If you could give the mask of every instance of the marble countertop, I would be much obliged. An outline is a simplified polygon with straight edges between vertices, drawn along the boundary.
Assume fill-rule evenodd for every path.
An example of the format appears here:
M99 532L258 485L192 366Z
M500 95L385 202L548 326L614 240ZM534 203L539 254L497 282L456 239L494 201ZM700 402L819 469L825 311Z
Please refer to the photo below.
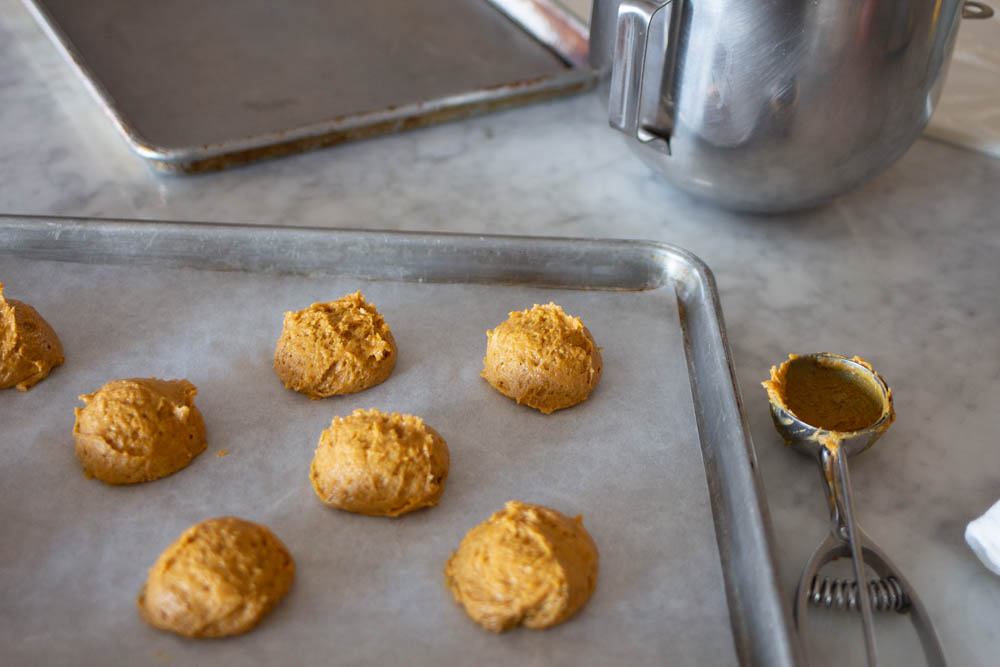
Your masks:
M952 665L993 665L1000 640L1000 579L985 569L963 542L964 525L1000 498L1000 409L1000 160L924 138L877 180L821 209L784 217L746 217L717 210L674 191L633 156L620 136L608 129L604 110L593 93L194 178L158 175L133 154L83 86L17 0L0 0L0 213L540 235L639 238L672 242L693 251L711 266L717 278L736 367L773 518L781 577L790 595L803 564L827 531L827 510L814 463L784 448L772 427L761 381L788 352L831 351L867 357L893 386L898 420L877 446L851 463L860 522L921 592ZM813 622L825 635L814 639L814 664L840 664L844 653L860 656L861 632L855 618L826 614ZM921 655L914 637L890 621L880 648L890 665Z

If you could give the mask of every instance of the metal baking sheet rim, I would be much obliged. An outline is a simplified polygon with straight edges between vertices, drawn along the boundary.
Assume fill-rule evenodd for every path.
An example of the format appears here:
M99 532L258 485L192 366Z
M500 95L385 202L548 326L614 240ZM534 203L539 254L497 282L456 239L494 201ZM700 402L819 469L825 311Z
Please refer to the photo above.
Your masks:
M358 140L442 123L588 90L595 85L599 73L586 65L588 30L579 20L551 0L487 0L491 5L552 50L568 64L563 74L509 83L419 102L342 116L322 122L227 142L172 148L159 146L144 139L138 130L128 123L109 91L101 85L82 61L68 37L58 28L45 9L34 0L22 0L46 35L56 45L134 151L159 171L178 174L191 174L215 171L267 159L329 147ZM557 20L564 30L548 35L539 34Z
M507 283L582 289L641 290L675 284L693 399L736 651L741 665L801 665L801 653L787 602L778 578L770 517L732 362L714 278L707 265L690 252L668 243L646 241L367 231L358 230L0 215L0 255L85 263L150 264L162 266L304 275L340 275L397 281ZM574 261L553 272L551 258L571 254ZM379 260L390 256L396 261L388 265Z

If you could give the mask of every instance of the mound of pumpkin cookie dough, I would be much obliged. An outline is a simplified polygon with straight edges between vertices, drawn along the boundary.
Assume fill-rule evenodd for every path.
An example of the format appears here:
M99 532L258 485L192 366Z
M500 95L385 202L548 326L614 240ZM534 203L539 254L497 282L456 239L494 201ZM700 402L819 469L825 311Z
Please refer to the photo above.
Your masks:
M324 503L336 508L369 515L396 517L420 508L437 505L449 470L449 452L445 440L419 417L394 413L388 414L375 410L355 410L349 417L334 417L330 427L322 432L311 467L310 476L315 492Z
M189 637L220 637L245 633L254 627L278 602L290 588L295 574L294 560L285 546L267 527L232 517L205 520L189 528L161 554L151 570L137 601L141 617L155 627Z
M207 446L204 421L193 401L198 389L187 380L163 380L155 378L136 378L111 381L94 393L80 396L86 407L76 409L76 420L73 431L76 453L88 477L95 477L109 484L128 484L154 480L171 474L183 468Z
M397 348L389 327L373 305L366 302L359 291L328 303L315 303L305 310L285 313L283 329L276 346L273 369L286 387L305 394L314 400L336 395L354 393L381 383L389 377L396 363Z
M587 399L599 380L602 372L602 360L600 352L588 330L579 319L568 315L556 304L550 303L519 312L511 312L508 319L487 334L488 340L482 376L501 393L546 414L575 405Z
M0 389L15 387L20 391L26 391L46 377L52 369L64 362L63 348L57 335L47 321L32 307L20 301L4 298L4 283L0 282Z
M533 629L544 629L564 622L584 605L595 589L598 570L598 551L592 539L583 526L582 517L570 518L550 508L510 500L504 508L470 531L447 562L444 572L446 585L473 620L486 629L499 633L520 625Z

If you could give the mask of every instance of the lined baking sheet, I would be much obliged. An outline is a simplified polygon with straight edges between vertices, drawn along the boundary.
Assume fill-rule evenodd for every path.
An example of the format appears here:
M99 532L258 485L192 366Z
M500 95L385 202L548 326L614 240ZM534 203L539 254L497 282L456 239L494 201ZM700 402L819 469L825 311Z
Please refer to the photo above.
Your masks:
M481 665L734 664L736 659L673 287L633 292L561 290L505 286L403 283L39 261L3 256L0 265L6 295L33 304L58 332L66 349L67 363L28 393L0 391L0 516L6 528L0 551L0 650L3 664L96 664L468 664L471 656ZM443 586L441 568L464 534L510 499L546 504L568 514L581 514L601 553L596 593L576 617L549 631L518 630L495 636L472 623ZM290 595L250 634L223 640L187 640L153 629L138 619L135 598L153 561L186 527L205 518L231 514L266 524L287 544L299 568ZM324 507L313 494L307 471L320 433L334 416L369 407L420 415L443 435L451 450L451 471L440 505L395 519L365 517ZM196 402L205 416L209 446L187 469L152 483L114 488L84 477L73 452L72 430L77 397L113 379L138 376L189 379L200 389ZM270 369L283 311L337 298L359 288L385 317L399 345L398 364L388 382L358 394L315 401L285 389ZM584 321L603 350L604 374L591 399L578 406L546 416L502 397L479 378L488 330L516 310L553 300Z

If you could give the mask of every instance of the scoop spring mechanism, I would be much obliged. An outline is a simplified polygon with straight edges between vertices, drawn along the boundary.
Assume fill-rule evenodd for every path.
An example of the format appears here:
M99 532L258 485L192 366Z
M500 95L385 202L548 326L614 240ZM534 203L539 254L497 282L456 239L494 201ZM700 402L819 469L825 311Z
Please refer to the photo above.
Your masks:
M814 575L806 593L810 605L830 608L843 609L849 611L859 611L859 597L858 584L855 580L824 577L820 580L819 575ZM892 576L880 579L873 579L868 582L868 595L874 612L903 612L909 607L910 601L897 578Z

